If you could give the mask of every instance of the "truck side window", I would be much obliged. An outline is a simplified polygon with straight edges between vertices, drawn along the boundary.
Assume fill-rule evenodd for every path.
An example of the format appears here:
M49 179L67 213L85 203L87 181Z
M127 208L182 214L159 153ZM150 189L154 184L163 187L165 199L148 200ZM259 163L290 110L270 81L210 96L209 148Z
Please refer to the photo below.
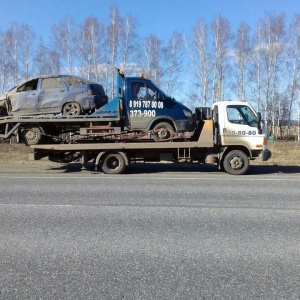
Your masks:
M257 118L253 111L247 106L240 105L236 106L230 105L227 108L227 113L228 121L232 123L248 125L252 127L256 127L257 125Z
M155 96L155 90L153 90L150 86L145 83L133 82L131 85L132 90L132 94L133 100L153 100Z

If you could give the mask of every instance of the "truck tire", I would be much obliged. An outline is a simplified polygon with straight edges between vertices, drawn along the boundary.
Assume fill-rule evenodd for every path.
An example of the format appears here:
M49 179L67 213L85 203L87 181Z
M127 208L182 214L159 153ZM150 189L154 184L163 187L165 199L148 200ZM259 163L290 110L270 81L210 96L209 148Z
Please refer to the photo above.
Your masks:
M64 116L76 116L81 114L82 110L80 104L76 102L69 102L64 105L63 110L62 112Z
M226 172L232 175L242 175L246 173L248 171L249 167L249 159L247 155L242 151L238 150L233 150L228 153L225 157L223 161L223 166Z
M43 139L43 134L40 128L37 126L31 125L33 126L28 125L22 130L21 135L21 139L23 143L29 146L32 145L36 145L41 143Z
M174 136L175 131L172 125L166 122L161 122L154 126L153 131L154 133L153 138L156 142L163 141L173 138Z
M101 167L102 171L106 174L120 174L124 172L126 166L125 161L122 155L118 153L109 153L102 159L101 163Z

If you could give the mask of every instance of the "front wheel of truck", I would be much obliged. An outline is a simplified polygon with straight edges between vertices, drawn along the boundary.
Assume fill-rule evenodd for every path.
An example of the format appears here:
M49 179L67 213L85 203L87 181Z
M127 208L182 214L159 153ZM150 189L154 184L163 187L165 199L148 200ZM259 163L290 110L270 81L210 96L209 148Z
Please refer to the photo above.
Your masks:
M249 167L249 159L248 157L243 151L239 150L231 150L225 157L223 161L223 166L226 172L232 175L242 175L246 173L248 171Z

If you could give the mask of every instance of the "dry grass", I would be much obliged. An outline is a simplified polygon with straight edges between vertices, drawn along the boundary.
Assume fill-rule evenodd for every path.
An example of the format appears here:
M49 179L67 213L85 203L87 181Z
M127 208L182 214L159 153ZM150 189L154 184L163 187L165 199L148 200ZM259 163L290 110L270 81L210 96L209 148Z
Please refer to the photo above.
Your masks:
M283 141L273 141L275 142L270 142L268 143L268 147L272 152L272 158L266 162L261 162L257 161L253 163L255 164L266 164L270 165L291 166L300 166L300 142L288 141L289 142Z
M277 141L273 142L269 142L268 148L272 151L272 157L268 162L263 162L259 160L251 162L252 164L259 165L268 165L291 166L300 166L300 142L292 142ZM40 161L29 161L28 156L29 153L33 152L33 149L29 147L22 144L8 144L0 143L0 164L28 165L39 164L42 162Z
M12 164L25 165L32 164L33 162L29 160L29 153L33 153L33 149L23 144L12 144L0 143L0 160L1 164Z

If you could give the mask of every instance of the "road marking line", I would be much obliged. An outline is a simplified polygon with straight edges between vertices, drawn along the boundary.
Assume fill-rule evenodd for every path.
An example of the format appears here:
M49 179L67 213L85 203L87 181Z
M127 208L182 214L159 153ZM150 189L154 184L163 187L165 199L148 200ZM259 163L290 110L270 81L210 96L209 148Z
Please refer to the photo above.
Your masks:
M238 210L242 209L251 210L264 210L287 211L300 211L300 208L271 207L264 206L260 207L254 206L232 206L228 205L228 206L201 205L197 205L193 204L189 205L179 204L178 205L174 204L144 204L146 205L140 204L119 204L115 203L107 204L100 204L95 203L87 204L22 204L18 203L12 204L5 204L1 203L0 206L5 207L3 206L12 207L63 207L61 208L68 207L87 207L85 208L94 207L119 208L163 208L170 209L174 208L189 209L216 209L220 210L221 209L225 210L230 209L230 210L234 209Z

